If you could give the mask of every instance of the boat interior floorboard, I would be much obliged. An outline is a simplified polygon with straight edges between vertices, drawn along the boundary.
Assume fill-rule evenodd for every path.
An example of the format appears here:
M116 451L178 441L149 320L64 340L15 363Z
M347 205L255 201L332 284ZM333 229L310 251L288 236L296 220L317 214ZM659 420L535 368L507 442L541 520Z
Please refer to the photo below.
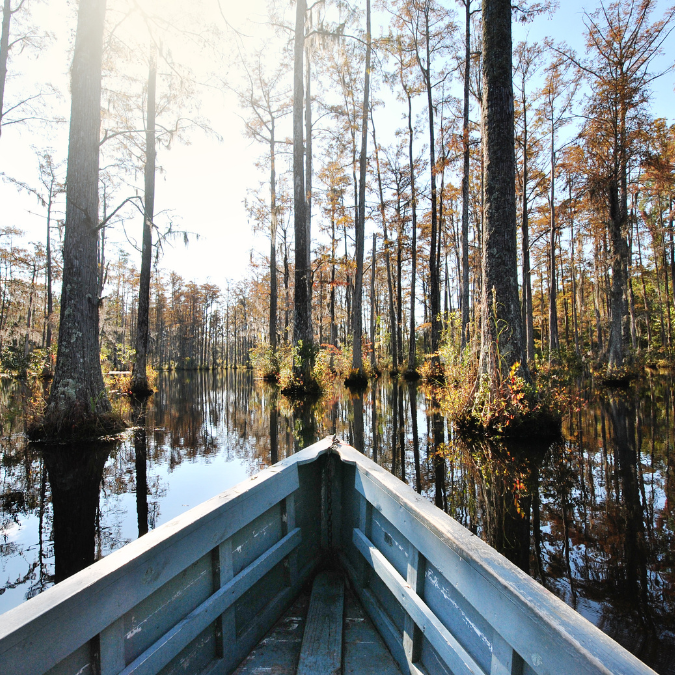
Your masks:
M296 675L301 652L312 587L307 585L293 604L239 666L233 675ZM376 629L348 584L345 584L344 595L342 673L346 675L402 675L400 670Z

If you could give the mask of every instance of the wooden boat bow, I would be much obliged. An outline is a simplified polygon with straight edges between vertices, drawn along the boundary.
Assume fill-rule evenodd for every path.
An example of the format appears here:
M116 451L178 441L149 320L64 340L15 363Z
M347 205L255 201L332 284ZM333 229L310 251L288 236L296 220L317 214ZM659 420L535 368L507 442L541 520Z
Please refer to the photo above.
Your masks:
M653 671L469 531L381 467L333 435L263 471L167 523L0 617L0 672L30 675L63 673L101 675L172 673L232 673L290 606L303 587L327 561L340 567L403 673L495 675L647 674Z

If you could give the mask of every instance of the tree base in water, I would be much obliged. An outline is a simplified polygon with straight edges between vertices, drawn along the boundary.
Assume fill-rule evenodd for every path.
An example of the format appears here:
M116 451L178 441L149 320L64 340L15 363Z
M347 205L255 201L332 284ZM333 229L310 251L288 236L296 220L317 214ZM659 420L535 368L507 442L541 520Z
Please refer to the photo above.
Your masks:
M127 424L116 412L96 413L86 413L74 405L66 411L62 409L48 409L44 415L30 422L27 427L27 436L31 441L60 443L86 441L112 435L120 432L127 428Z
M262 380L268 383L272 383L273 384L278 383L278 379L279 375L278 372L267 372L262 376Z
M352 369L344 382L345 386L351 390L358 391L364 391L368 385L368 378L363 370Z
M128 393L135 398L140 400L148 398L154 394L154 390L149 384L147 380L143 380L131 383Z
M418 371L417 370L409 369L409 370L404 371L403 376L406 381L418 381L421 377Z
M545 407L540 407L539 409L511 417L510 415L497 415L484 419L474 414L473 408L468 409L455 420L457 430L463 435L493 438L526 439L554 439L560 437L562 428L562 420L559 414Z
M313 379L306 381L300 381L294 380L281 389L281 393L289 399L301 399L309 397L317 396L321 394L321 388L318 382Z

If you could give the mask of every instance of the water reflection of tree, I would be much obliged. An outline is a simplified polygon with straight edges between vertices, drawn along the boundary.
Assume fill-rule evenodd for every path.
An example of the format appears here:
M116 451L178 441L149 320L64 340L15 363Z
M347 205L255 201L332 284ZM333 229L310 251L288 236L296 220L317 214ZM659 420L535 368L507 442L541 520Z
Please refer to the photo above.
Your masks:
M53 516L53 536L55 560L55 579L57 583L83 569L94 562L96 557L96 522L99 505L99 497L104 467L113 444L98 444L97 447L55 448L43 450L43 454L51 489Z
M182 462L210 462L214 457L242 462L251 473L286 457L317 438L336 433L394 473L492 545L651 664L675 661L666 632L675 630L675 590L673 446L675 442L673 385L657 378L627 398L587 392L584 407L564 419L564 442L530 453L483 443L462 443L435 409L433 390L383 377L372 382L363 396L350 396L340 384L329 388L321 399L299 412L274 387L254 379L251 371L227 371L161 374L159 390L148 406L145 422L114 448L104 470L96 546L102 555L125 543L122 524L133 514L143 530L147 505L147 529L158 523L160 503L170 483L158 466L177 470ZM41 454L15 436L0 439L3 461L0 465L0 525L4 532L3 552L27 560L15 578L0 580L4 587L20 586L32 595L51 583L53 573L50 536L52 529L51 495ZM29 547L19 547L8 532L29 516L41 520L40 540ZM136 493L135 514L123 512L121 496ZM143 478L143 439L147 461Z

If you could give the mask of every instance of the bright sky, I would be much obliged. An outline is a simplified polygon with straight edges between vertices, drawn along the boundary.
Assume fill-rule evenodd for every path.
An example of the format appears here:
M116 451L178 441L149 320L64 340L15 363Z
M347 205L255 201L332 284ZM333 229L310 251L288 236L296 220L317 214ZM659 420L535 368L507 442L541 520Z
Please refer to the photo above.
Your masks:
M173 144L170 150L161 150L158 160L164 171L157 178L156 211L170 210L183 228L199 234L199 240L192 240L187 249L178 241L166 251L160 267L174 270L186 278L200 282L209 281L224 287L228 281L245 277L252 248L264 253L269 245L263 235L253 235L244 207L247 188L254 187L267 176L255 168L255 161L265 149L244 136L239 110L232 95L214 88L203 89L202 114L222 139L222 143L200 132L191 133L191 145ZM68 50L76 24L75 4L71 1L65 12L62 0L31 0L34 19L43 29L48 28L57 38L36 60L23 56L14 62L25 74L25 78L8 81L6 97L11 97L13 86L28 87L27 82L52 82L63 90L64 98L52 102L54 113L67 119L70 102L66 84L71 56ZM32 185L37 184L37 159L34 149L51 148L57 160L66 157L68 127L65 123L45 131L28 126L6 127L0 139L0 171ZM514 25L514 42L528 37L530 41L541 40L548 35L583 50L582 10L594 8L595 3L581 0L563 0L553 20L542 16L528 26ZM0 181L0 226L15 225L26 231L28 241L45 241L43 218L35 199ZM266 0L220 0L229 21L244 33L258 38L241 38L244 49L261 39L266 12ZM656 84L652 107L655 115L666 117L673 123L673 76L671 72ZM179 0L164 0L160 4L169 14L187 6L192 9L201 1L203 14L225 30L216 0L197 0L187 5ZM375 112L379 143L387 144L386 132L394 130L399 118L395 102L388 99L387 108ZM224 47L228 54L221 75L230 63L229 78L235 82L238 73L233 66L235 40L230 32ZM185 59L195 59L193 67L204 79L214 64L196 55L185 51ZM272 64L279 59L274 40L269 40L267 47ZM127 224L127 231L133 236L140 228L141 220ZM111 234L111 240L124 244L124 234L120 232ZM672 58L674 41L672 36L665 48ZM282 5L292 19L293 7L285 1ZM658 4L661 13L668 3L663 0Z

